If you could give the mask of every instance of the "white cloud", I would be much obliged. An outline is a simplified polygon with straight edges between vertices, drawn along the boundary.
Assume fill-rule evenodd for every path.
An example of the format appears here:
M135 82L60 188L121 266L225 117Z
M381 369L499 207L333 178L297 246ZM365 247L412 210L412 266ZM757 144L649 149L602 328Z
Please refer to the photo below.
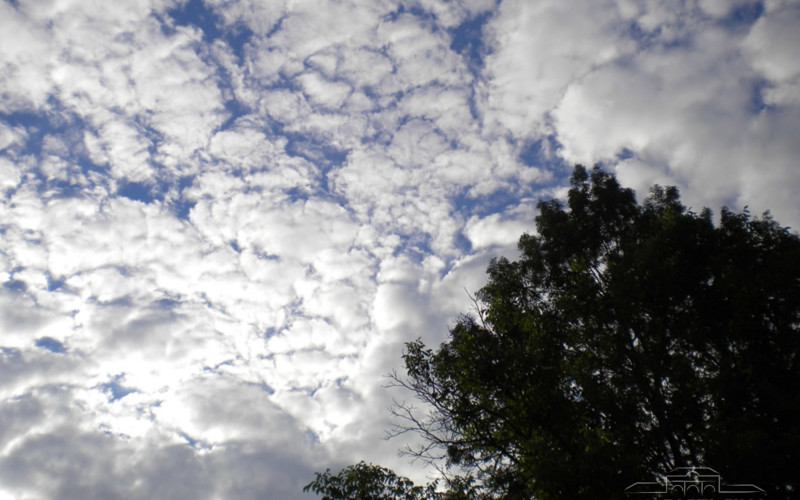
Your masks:
M49 80L46 75L55 58L55 49L50 35L43 26L37 25L20 12L10 3L4 2L0 7L0 59L2 66L0 81L4 90L3 97L0 101L0 111L6 113L18 111L30 107L39 107L44 105L50 90Z
M493 246L499 246L504 247L513 246L519 239L520 235L526 232L530 232L532 223L529 217L525 217L526 214L516 214L522 218L505 219L501 214L493 214L483 218L473 216L468 220L464 231L473 248L477 250Z
M154 173L150 165L150 155L147 149L154 145L144 137L132 126L119 121L111 121L103 125L98 131L98 139L92 134L87 134L86 143L92 159L95 163L103 165L110 165L112 172L116 177L128 179L135 182L142 182L152 177Z
M723 17L729 14L733 9L745 7L757 3L753 0L700 0L699 3L700 8L708 14L717 17Z
M19 185L22 174L22 170L21 166L5 158L0 158L0 188L4 194Z
M151 432L136 441L84 427L85 415L70 389L52 387L33 391L12 401L3 401L4 429L15 433L0 436L4 449L0 459L0 475L5 493L17 498L50 498L77 499L98 495L108 499L185 498L300 498L295 486L311 474L307 461L308 442L300 429L293 428L290 420L263 420L252 405L224 408L207 398L221 387L193 395L187 387L189 408L206 412L197 421L204 430L214 429L214 419L225 418L244 431L261 424L281 425L262 435L286 443L279 452L262 441L247 439L228 441L225 446L200 453L186 442L193 437L186 434ZM230 396L247 394L247 387L229 385ZM267 410L270 405L260 405L261 412Z
M396 21L382 24L379 29L379 36L388 43L387 53L396 66L398 83L404 87L416 87L435 82L441 85L459 85L467 76L466 69L458 56L449 50L439 34L432 32L409 15L400 15Z
M757 21L742 44L752 60L752 64L769 80L770 86L764 92L764 101L771 105L800 105L800 65L791 48L800 45L800 35L795 28L800 20L800 8L792 4L779 6L772 4L765 15Z
M275 162L282 160L276 157L282 154L285 141L272 142L259 130L245 126L237 129L230 129L216 133L212 138L206 151L221 161L236 167L243 167L247 169L259 169L272 166ZM225 182L237 182L238 178L225 176L229 179L219 179ZM212 170L204 174L211 176L218 173Z
M736 35L710 27L694 34L703 49L690 51L688 47L639 53L631 63L608 65L593 72L569 87L554 114L556 124L563 147L561 154L570 162L614 161L615 156L626 150L634 152L637 157L622 162L619 167L622 181L631 182L641 189L654 183L679 185L688 203L698 209L704 205L716 209L725 204L740 207L747 204L766 210L767 204L752 186L765 182L761 168L765 151L776 147L788 154L788 138L765 124L792 118L794 111L766 109L757 115L753 113L756 78L747 61L739 57ZM796 211L782 200L772 206L779 218L793 221ZM769 172L784 172L781 159ZM766 135L760 132L765 125L772 131ZM771 184L770 192L778 186Z
M12 151L23 145L28 134L24 128L19 126L13 127L0 122L0 151Z
M570 83L578 81L597 67L634 50L635 46L614 29L617 22L615 6L611 3L593 1L568 3L555 1L533 2L502 2L498 13L491 20L487 28L493 51L486 61L487 92L485 118L488 125L508 130L517 137L537 136L547 130L546 114L556 107Z
M603 161L641 194L653 183L677 184L692 207L749 204L755 213L771 207L780 222L798 227L798 66L793 58L798 10L792 2L769 1L753 27L729 17L747 2L569 1L524 2L484 0L448 2L302 2L206 1L221 37L195 26L177 26L168 13L186 2L95 3L58 1L0 3L0 321L0 364L0 493L15 498L303 498L300 488L318 471L365 459L423 480L426 472L395 456L400 443L381 440L390 422L385 408L398 393L383 388L386 372L401 368L403 343L421 336L432 347L444 340L453 317L472 308L470 297L484 282L487 262L495 255L514 256L517 236L532 229L537 197L563 192L564 163ZM450 49L459 25L485 12L483 67ZM118 195L128 181L150 190L138 202ZM551 146L534 160L520 155L542 138Z
M301 75L297 78L305 91L310 97L312 102L328 109L336 109L340 107L351 90L350 86L344 83L333 81L327 81L317 73L312 72Z
M287 0L278 0L267 2L262 2L255 0L238 0L234 1L222 0L212 0L207 3L214 6L215 12L219 12L226 24L235 28L238 23L245 24L258 35L264 35L273 30L286 11Z

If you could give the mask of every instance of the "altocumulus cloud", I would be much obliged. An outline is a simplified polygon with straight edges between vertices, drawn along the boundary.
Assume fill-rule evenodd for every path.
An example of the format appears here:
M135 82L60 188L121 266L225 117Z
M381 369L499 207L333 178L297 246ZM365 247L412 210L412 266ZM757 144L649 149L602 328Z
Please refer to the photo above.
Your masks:
M430 473L395 456L400 443L382 441L392 394L382 376L399 365L403 343L421 335L430 345L444 339L450 318L471 308L468 293L480 287L489 257L512 254L517 236L531 227L537 198L561 195L572 163L601 163L642 194L653 183L676 184L693 207L770 209L783 224L800 225L800 169L800 61L800 6L794 1L703 0L679 2L619 0L300 1L216 0L109 2L4 0L0 10L0 498L305 498L300 489L317 471L366 458L419 479Z

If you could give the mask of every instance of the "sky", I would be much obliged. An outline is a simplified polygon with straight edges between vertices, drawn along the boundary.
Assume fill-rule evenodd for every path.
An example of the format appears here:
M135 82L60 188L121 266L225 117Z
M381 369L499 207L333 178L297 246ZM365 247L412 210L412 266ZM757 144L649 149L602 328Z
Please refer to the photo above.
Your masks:
M387 373L402 369L403 344L420 337L433 348L445 340L455 317L472 309L471 295L485 283L485 269L492 256L516 257L516 239L534 229L537 200L564 197L573 164L601 165L643 198L652 184L676 185L691 208L769 210L782 225L800 228L800 57L800 2L783 0L130 0L0 0L0 499L306 499L301 490L315 473L366 460L423 481L434 472L396 453L413 437L383 439L392 422L388 406L413 396L387 387Z

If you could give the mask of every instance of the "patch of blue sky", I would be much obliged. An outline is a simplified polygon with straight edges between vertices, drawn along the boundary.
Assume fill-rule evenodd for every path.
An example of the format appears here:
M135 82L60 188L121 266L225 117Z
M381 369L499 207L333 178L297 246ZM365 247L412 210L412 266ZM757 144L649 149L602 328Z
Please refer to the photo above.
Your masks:
M285 138L287 142L285 150L288 155L305 159L316 167L317 171L316 180L316 189L312 188L312 193L298 186L288 189L286 193L292 201L304 200L308 199L310 194L333 201L343 206L347 206L347 200L331 188L328 177L332 171L344 165L350 151L334 147L323 138L312 134L285 131L283 124L273 123L273 135Z
M484 42L483 33L483 28L490 19L493 13L492 11L487 11L466 20L454 28L449 30L451 40L450 49L460 54L466 59L471 70L476 74L484 65L484 56L488 54L488 48Z
M433 239L430 234L421 232L410 234L400 235L400 244L394 250L393 254L396 258L399 254L407 257L412 261L417 263L421 262L427 257L434 254L431 244Z
M47 283L47 287L48 291L56 291L62 288L65 284L65 278L58 279L54 278L49 271L45 273Z
M151 203L157 199L156 194L154 191L154 186L151 186L145 183L135 182L122 182L119 186L117 190L118 195L135 201L139 201L147 204Z
M573 168L557 154L560 144L555 135L549 135L529 142L520 148L519 161L526 166L543 170L549 174L541 184L500 188L488 194L476 196L470 194L470 187L465 187L450 198L453 211L465 218L473 216L485 217L497 213L502 213L518 206L521 196L534 195L543 189L559 185L565 184ZM469 243L463 240L465 247Z
M165 203L167 209L177 218L183 220L188 220L191 210L196 205L197 201L184 196L184 190L192 185L195 176L185 176L174 179L167 179L156 176L145 182L132 182L124 179L118 183L116 192L118 196L148 204L156 202ZM173 185L177 187L175 196L168 198L167 194Z
M755 2L748 2L734 6L726 16L720 19L719 23L723 26L733 31L748 30L763 14L765 9L762 0Z
M693 38L694 32L690 30L682 37L673 35L678 30L670 30L671 36L664 38L664 30L665 26L661 25L651 30L645 29L638 21L634 20L626 23L621 29L622 33L635 42L641 51L648 50L658 47L665 50L684 48L691 48L694 42ZM631 57L635 55L635 53L631 53Z
M244 23L237 23L231 26L225 26L223 20L214 10L201 0L190 0L175 8L168 10L167 14L177 26L194 26L202 31L204 41L208 44L220 39L226 42L232 51L242 63L245 59L245 53L247 44L254 34ZM220 127L221 131L231 127L239 117L244 116L249 111L247 107L235 98L229 75L221 64L215 64L220 78L219 83L226 87L231 97L224 102L224 106L229 115ZM211 57L205 50L198 49L198 55L205 60ZM162 29L169 30L162 22Z
M160 179L156 178L151 178L150 182L133 182L124 180L118 184L117 191L117 195L128 199L146 204L157 202L166 202L167 209L178 218L182 220L188 220L191 210L197 202L183 196L183 189L192 183L186 184L185 178L181 178L177 182L179 186L178 192L179 194L176 198L166 199L166 194L170 187L170 182L164 179Z
M663 38L663 26L659 26L652 30L644 30L636 20L630 23L627 31L627 35L636 42L640 50L648 50L660 46L664 48L678 48L682 43L679 37L672 38L665 42Z
M312 443L316 444L320 443L320 436L312 430L310 429L306 429L304 433L306 438L307 439Z
M177 26L194 26L198 28L202 31L204 41L211 42L221 37L221 32L218 25L222 24L218 15L201 0L189 0L180 4L175 8L167 10L167 15L169 15Z
M289 393L299 393L304 394L311 398L315 396L322 387L322 383L318 383L313 387L293 387L289 388Z
M626 147L624 147L618 151L612 159L604 160L598 162L595 164L608 172L613 169L615 165L630 159L638 158L638 152ZM570 175L564 176L562 184L566 184L571 173L570 170ZM595 165L583 165L588 168L595 166Z
M21 155L33 155L38 157L40 155L44 138L48 133L52 133L54 127L50 122L50 118L47 113L39 111L17 111L10 113L0 113L0 120L11 127L20 127L26 130L26 138L24 146L17 153Z
M221 362L212 367L210 366L204 366L203 371L206 373L211 373L219 375L223 373L221 368L225 366L231 367L235 364L233 360L227 360L222 362Z
M164 142L165 138L163 133L150 125L150 117L146 114L138 114L133 117L133 123L135 123L137 131L149 141L147 148L148 152L153 156L157 151L158 145Z
M167 10L167 14L177 26L195 26L203 32L203 40L207 43L212 43L216 40L221 39L227 43L240 61L244 59L245 46L254 34L244 23L238 23L232 26L225 26L223 20L214 10L201 0L188 0L175 8Z
M451 198L452 209L466 219L472 216L484 217L490 215L503 212L519 205L519 194L516 190L504 189L498 189L488 194L478 196L474 196L469 193L469 188L465 188Z
M481 121L483 120L481 108L479 105L475 84L470 87L470 92L467 99L470 115L474 120Z
M47 111L24 111L0 114L0 120L12 127L20 127L25 129L25 143L15 150L0 152L13 157L28 156L43 160L51 156L57 156L65 162L66 168L60 171L58 176L47 175L38 167L28 170L26 180L34 180L39 195L46 199L79 197L84 195L86 191L96 187L96 182L106 174L108 169L104 166L93 163L90 158L83 139L86 124L79 116L61 109L58 102L51 98ZM54 150L46 145L48 137L56 138L61 144Z
M538 168L549 174L541 183L534 186L529 186L533 192L540 189L563 185L567 183L574 166L563 159L559 152L562 146L556 134L550 134L534 140L529 140L521 149L519 156L520 162L527 166Z
M165 309L169 310L174 309L178 307L182 304L180 297L165 297L155 301L154 303L158 309Z
M28 111L15 111L10 113L0 113L0 121L4 122L11 127L21 126L27 130L30 135L39 135L40 142L44 131L48 125L48 120L46 114L42 112Z
M563 170L570 170L571 167L558 155L558 151L562 146L556 135L551 134L528 142L523 146L519 155L519 159L524 165L543 169L554 173Z
M636 156L635 152L628 148L623 148L616 156L616 160L619 162L627 160L635 157Z
M205 451L210 450L214 447L202 441L194 439L185 433L180 433L178 434L188 445L197 450L203 450Z
M120 383L124 378L124 373L114 376L110 382L96 386L101 389L107 394L109 402L117 401L132 393L138 392L136 389L125 387Z
M453 242L454 247L458 250L461 254L466 255L472 252L473 248L472 242L469 239L463 232L458 232L455 236ZM442 276L446 275L452 267L451 264L442 274Z
M229 27L225 32L225 39L228 43L234 53L239 58L240 62L245 60L245 49L246 45L254 35L253 31L243 23L238 23Z
M275 395L275 390L265 382L263 380L260 382L245 382L245 385L254 387L270 395Z
M250 110L246 105L233 97L230 98L223 103L225 110L230 114L220 126L220 130L223 131L228 129L235 124L238 119L248 114ZM230 79L226 77L223 81L224 84L230 84ZM231 92L231 96L234 96L233 92Z
M252 248L253 253L259 260L272 261L280 261L281 259L279 255L272 254L257 247Z
M326 172L334 168L342 166L347 159L349 151L336 148L325 142L324 139L307 134L290 132L285 132L280 134L288 140L285 150L289 155L294 156L301 157L315 164L321 171Z
M757 114L771 107L764 101L764 94L771 86L770 82L762 78L754 82L751 88L751 97L748 110L754 114Z
M18 361L22 359L22 353L20 349L0 346L0 362Z
M184 190L192 186L195 176L185 176L179 178L177 181L177 187L178 197L174 199L169 199L169 207L174 215L181 220L188 220L192 209L196 205L197 201L184 196Z
M45 336L45 337L38 338L35 342L35 346L42 348L54 353L61 354L66 353L66 348L63 343L53 338Z
M27 284L23 281L12 278L2 283L2 287L10 291L19 292L23 293L27 291Z
M43 200L52 199L79 198L85 194L87 187L83 184L66 180L47 178L37 175L41 181L38 185L38 193Z
M291 202L306 201L310 199L310 194L307 190L297 186L285 190L285 193ZM325 183L327 186L327 177Z

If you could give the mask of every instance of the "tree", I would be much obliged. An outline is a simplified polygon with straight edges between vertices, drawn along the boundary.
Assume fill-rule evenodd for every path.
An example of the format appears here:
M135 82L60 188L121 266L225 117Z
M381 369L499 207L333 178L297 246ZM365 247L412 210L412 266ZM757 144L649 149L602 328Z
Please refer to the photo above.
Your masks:
M419 340L408 344L404 356L407 376L394 379L411 390L432 410L421 414L412 407L399 404L394 413L404 419L398 431L420 431L427 444L410 452L421 458L474 469L481 488L497 498L624 498L624 487L680 466L711 466L733 481L753 483L765 489L770 499L789 498L800 484L800 238L767 215L757 218L723 209L716 228L709 209L696 214L680 203L678 189L655 187L642 205L608 173L577 166L573 174L566 205L557 200L539 202L535 234L525 234L519 239L520 260L496 259L488 267L488 283L476 296L477 313L460 317L450 332L450 339L434 351Z
M367 464L362 461L355 465L348 466L336 475L332 475L328 469L325 473L316 473L316 479L304 487L304 491L311 491L319 495L323 495L323 500L388 500L392 499L411 500L426 500L432 498L433 490L429 487L415 486L411 480L397 475L391 470L377 465Z
M329 470L323 473L317 473L315 480L304 487L303 491L323 495L323 500L465 500L478 498L478 491L474 488L471 478L457 478L447 482L446 491L437 491L437 482L435 481L423 487L414 484L410 479L397 475L391 470L377 465L367 464L362 461L355 465L348 466L335 475L331 474Z

